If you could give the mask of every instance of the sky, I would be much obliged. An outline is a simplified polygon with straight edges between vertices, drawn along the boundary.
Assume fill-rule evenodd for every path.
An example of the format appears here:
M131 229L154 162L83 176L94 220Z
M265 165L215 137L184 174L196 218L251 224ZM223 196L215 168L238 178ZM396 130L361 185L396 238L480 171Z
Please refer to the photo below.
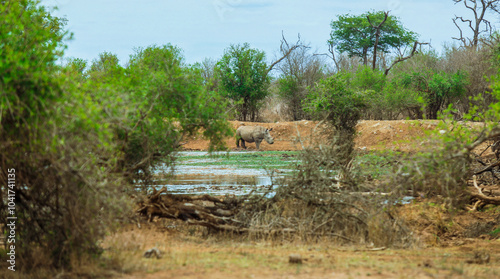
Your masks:
M460 4L454 4L452 0L313 0L309 1L299 0L133 0L42 0L42 4L50 7L57 6L57 10L53 10L52 14L68 19L66 29L73 33L73 39L67 43L66 57L82 58L90 62L98 57L99 53L106 51L117 55L124 66L136 47L171 44L182 49L186 63L202 62L206 58L219 59L230 45L248 42L252 48L256 48L265 52L268 62L273 62L278 56L282 32L289 43L295 42L299 33L303 42L309 45L314 53L326 53L328 49L326 43L330 35L330 22L339 15L348 13L358 15L368 11L390 11L391 15L397 16L406 28L419 34L419 42L430 42L432 47L441 52L445 44L456 42L451 37L460 35L451 19L456 15L471 18L471 13ZM491 14L489 18L494 25L498 25L499 19Z

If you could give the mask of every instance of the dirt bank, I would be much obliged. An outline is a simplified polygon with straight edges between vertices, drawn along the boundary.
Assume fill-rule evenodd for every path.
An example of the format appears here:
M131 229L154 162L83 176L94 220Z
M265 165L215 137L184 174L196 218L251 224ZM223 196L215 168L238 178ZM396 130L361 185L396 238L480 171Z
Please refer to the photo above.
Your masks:
M435 129L439 121L435 120L411 120L381 121L365 120L359 122L357 126L358 135L355 141L357 148L369 150L379 150L412 151L424 141L425 131ZM303 121L293 122L262 123L231 121L231 123L235 129L243 125L259 125L273 129L271 133L275 140L275 144L271 145L264 142L261 146L261 150L278 151L301 150L300 140L305 143L309 141L314 131L318 131L318 121ZM198 136L189 139L182 147L186 150L208 150L209 142ZM236 149L235 137L227 137L225 141L228 148L232 150ZM255 148L255 144L253 143L247 145L250 150Z

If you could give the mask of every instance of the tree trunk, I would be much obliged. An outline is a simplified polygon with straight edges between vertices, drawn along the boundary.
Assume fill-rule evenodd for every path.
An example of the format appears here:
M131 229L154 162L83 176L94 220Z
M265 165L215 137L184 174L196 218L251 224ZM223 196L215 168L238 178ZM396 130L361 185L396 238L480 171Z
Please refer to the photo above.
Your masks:
M367 51L368 53L368 48L364 48L363 51L363 65L366 66L367 66L368 62Z
M372 67L374 71L376 66L377 53L377 49L379 41L380 34L380 30L383 24L384 24L388 17L388 13L390 12L385 12L384 15L385 15L384 19L379 25L375 26L372 24L370 19L368 15L367 18L371 26L376 30L375 35L376 39L374 44L373 59L373 63Z

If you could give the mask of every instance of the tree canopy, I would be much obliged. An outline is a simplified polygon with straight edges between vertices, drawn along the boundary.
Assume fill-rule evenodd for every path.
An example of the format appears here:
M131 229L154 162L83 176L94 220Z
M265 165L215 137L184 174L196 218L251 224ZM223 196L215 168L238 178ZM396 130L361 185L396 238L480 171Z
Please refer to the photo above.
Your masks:
M246 121L249 115L251 120L255 120L257 116L257 112L258 102L267 97L267 87L270 81L268 74L268 68L265 59L265 53L256 49L252 49L248 43L241 45L231 45L225 52L223 56L217 64L217 69L219 76L221 93L225 96L234 101L240 101L242 102L238 109L241 120Z
M369 55L373 55L374 45L380 52L388 53L393 49L397 49L411 44L417 40L417 34L405 28L397 17L379 11L377 12L369 12L358 15L353 15L349 14L339 15L337 19L331 22L331 26L332 30L328 42L330 45L335 46L340 53L347 53L350 57L357 56L363 59L363 64L367 66ZM377 37L377 26L379 26L379 37L376 45Z

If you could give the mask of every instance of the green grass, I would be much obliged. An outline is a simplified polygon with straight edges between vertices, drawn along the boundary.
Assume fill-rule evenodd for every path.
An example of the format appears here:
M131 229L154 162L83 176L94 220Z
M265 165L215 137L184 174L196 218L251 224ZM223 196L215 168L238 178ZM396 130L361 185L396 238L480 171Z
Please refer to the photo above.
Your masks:
M261 152L239 153L220 153L208 155L204 152L200 152L200 155L196 155L182 156L178 158L178 164L186 166L230 166L235 168L248 169L286 169L293 170L300 161L300 156L299 151L259 151ZM354 166L361 176L369 176L375 179L382 177L393 170L393 165L397 163L402 154L395 152L388 152L375 151L371 152L362 152L358 153L353 163Z
M370 176L375 179L377 179L393 171L393 166L398 163L402 155L402 154L398 152L386 151L372 151L366 152L358 153L353 163L353 164L360 172L361 176Z
M493 231L489 233L491 236L496 237L500 236L500 227L497 228L493 230Z
M178 163L187 166L230 166L238 168L251 168L256 169L267 168L290 169L294 168L297 158L298 151L264 151L260 152L244 153L239 154L237 153L230 153L206 155L206 153L200 153L200 155L179 156Z

